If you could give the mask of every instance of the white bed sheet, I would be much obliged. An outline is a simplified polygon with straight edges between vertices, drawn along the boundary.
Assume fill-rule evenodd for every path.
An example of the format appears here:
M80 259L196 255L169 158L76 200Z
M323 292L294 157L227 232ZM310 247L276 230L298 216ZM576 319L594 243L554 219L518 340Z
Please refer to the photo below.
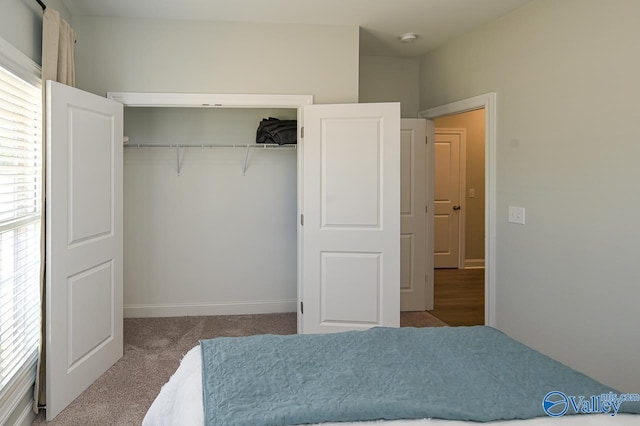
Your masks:
M200 349L199 345L190 350L183 358L179 367L170 379L163 387L148 411L143 421L142 426L204 426L204 413L202 399L202 366ZM592 426L605 425L628 426L640 424L640 416L624 414L619 414L614 417L607 414L600 415L571 415L558 418L546 417L541 417L525 420L516 420L481 423L466 421L431 419L380 421L329 423L323 423L323 426L345 426L349 425L362 426L467 426L476 425L531 426L548 426L552 425L573 426Z

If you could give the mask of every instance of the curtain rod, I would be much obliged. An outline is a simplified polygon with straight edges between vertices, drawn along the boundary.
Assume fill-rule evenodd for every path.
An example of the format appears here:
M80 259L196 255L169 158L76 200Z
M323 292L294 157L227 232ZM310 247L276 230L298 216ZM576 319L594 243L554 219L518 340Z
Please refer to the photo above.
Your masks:
M36 0L37 3L41 6L43 11L48 7L40 0Z

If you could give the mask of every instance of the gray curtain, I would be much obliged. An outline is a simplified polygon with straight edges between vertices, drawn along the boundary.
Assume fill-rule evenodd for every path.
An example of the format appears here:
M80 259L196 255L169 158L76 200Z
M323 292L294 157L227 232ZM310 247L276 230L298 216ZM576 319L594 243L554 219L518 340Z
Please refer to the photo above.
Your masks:
M75 76L74 53L76 33L65 20L61 19L58 11L47 7L44 12L42 38L42 87L43 91L42 136L42 198L41 243L41 269L40 273L41 285L41 331L38 363L36 381L34 391L34 403L33 410L37 413L40 406L46 406L46 385L45 381L46 373L46 318L45 251L45 228L46 206L45 202L46 176L46 80L53 80L71 86L75 86Z

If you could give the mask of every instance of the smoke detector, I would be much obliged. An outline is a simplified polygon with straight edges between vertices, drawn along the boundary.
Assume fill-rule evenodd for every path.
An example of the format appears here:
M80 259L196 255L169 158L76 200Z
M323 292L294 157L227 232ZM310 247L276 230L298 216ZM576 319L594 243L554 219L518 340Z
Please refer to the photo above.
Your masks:
M414 42L417 38L418 37L417 34L413 33L405 33L399 37L399 40L404 43L410 43Z

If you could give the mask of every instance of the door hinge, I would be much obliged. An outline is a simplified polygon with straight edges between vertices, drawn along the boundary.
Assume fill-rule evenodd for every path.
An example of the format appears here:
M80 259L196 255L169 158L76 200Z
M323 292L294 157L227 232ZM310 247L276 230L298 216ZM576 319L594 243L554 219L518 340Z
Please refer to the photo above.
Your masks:
M425 205L425 213L428 213L428 205Z
M304 216L302 213L300 216L300 223L302 227L304 224Z
M428 144L428 136L425 136L425 144Z
M301 129L301 137L303 140L304 136L304 126L302 126Z
M300 305L300 309L302 315L304 312L303 306L303 302L301 300Z

